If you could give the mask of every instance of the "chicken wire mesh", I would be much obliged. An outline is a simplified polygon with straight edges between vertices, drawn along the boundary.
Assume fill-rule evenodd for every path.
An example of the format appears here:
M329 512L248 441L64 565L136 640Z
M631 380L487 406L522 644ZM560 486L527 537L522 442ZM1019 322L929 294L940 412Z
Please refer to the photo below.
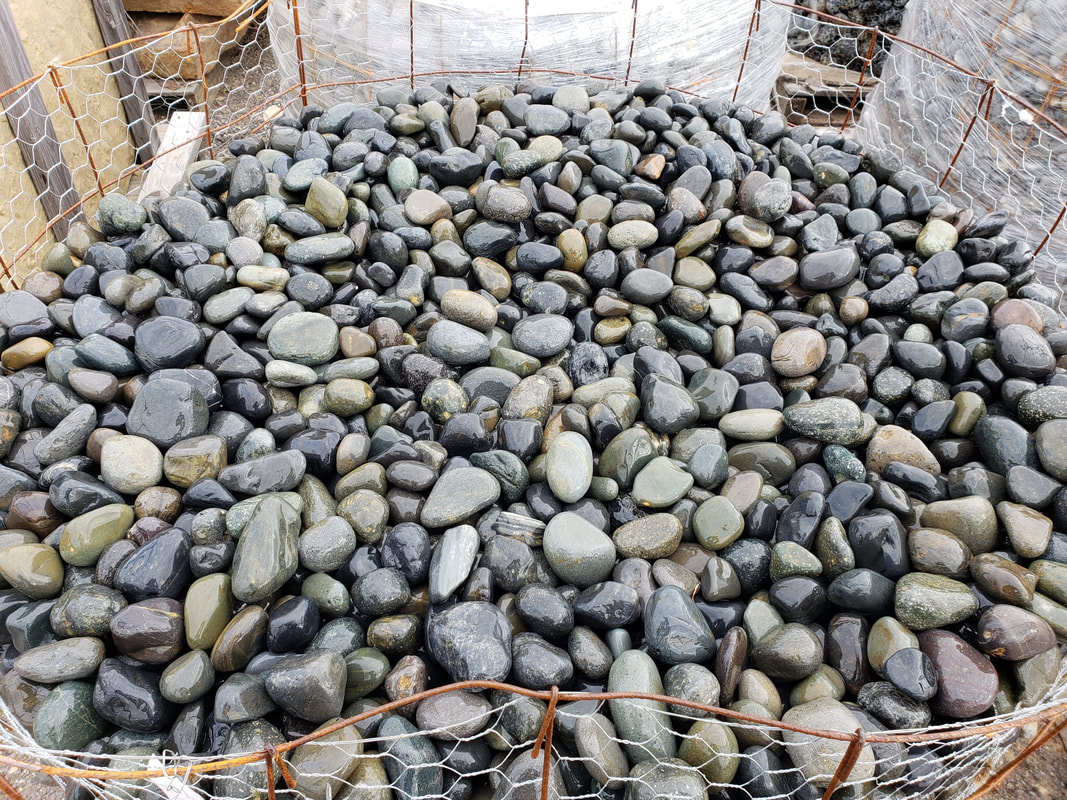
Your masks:
M120 49L100 50L48 68L4 92L0 145L0 175L10 200L0 207L0 264L7 289L41 266L52 243L66 236L71 221L92 221L100 195L117 189L135 194L145 166L188 141L138 143L128 134L135 121L118 88L119 74L152 84L158 117L180 107L205 114L202 157L223 157L229 139L264 129L275 116L302 103L370 98L378 86L443 81L458 93L474 92L484 84L524 80L633 85L642 77L670 72L675 88L703 96L726 96L787 114L791 122L852 131L884 147L975 214L1006 206L1035 247L1045 290L1057 292L1064 241L1060 223L1067 194L1058 165L1065 132L1049 111L1010 93L977 69L961 68L929 47L900 38L830 19L853 33L851 46L800 62L786 83L775 80L790 10L780 3L731 4L722 39L710 42L702 29L688 30L686 51L672 61L657 60L656 38L682 24L663 9L645 21L646 6L606 4L598 18L540 30L536 3L494 22L510 35L496 38L478 70L449 61L450 51L423 49L422 28L462 18L464 5L436 3L387 5L376 41L399 35L407 49L361 52L358 38L337 39L357 19L369 24L377 10L273 0L244 5L224 20L192 20L180 30L137 35ZM135 742L121 755L44 752L37 746L17 714L5 703L0 763L73 780L85 790L104 797L254 797L278 794L307 798L621 796L634 799L663 795L663 784L677 785L677 796L772 797L838 792L843 797L962 796L1063 724L1067 676L1057 657L1044 682L1021 698L1002 697L995 722L931 728L918 734L887 733L856 716L856 728L812 739L776 719L758 723L733 710L654 699L559 695L500 685L445 689L446 694L484 687L480 716L464 732L410 729L403 722L434 694L421 694L362 712L345 724L335 723L318 738L286 743L276 728L245 728L234 756L151 755L151 741ZM627 740L606 726L613 703L662 703L643 708L671 743L669 747ZM588 62L554 46L576 29L594 31L614 44ZM71 249L90 239L91 228L78 226ZM885 64L881 82L872 75L875 64ZM624 767L609 775L602 762L618 764Z
M817 730L745 712L661 695L634 693L550 693L487 681L470 681L423 692L380 705L372 701L350 718L329 721L310 734L288 742L274 726L260 720L235 725L228 736L246 747L219 758L153 754L143 743L113 755L42 751L6 705L2 710L6 728L0 747L0 764L15 765L48 781L62 782L108 800L177 800L284 797L312 800L387 798L626 798L630 800L716 797L761 800L783 797L919 798L981 797L1005 772L1067 725L1065 670L1057 650L1038 703L988 720L909 731L890 731L857 707L835 727ZM626 738L611 720L640 717L648 733L642 738ZM0 779L0 786L13 797L10 784ZM432 724L447 713L448 724Z
M1067 238L1061 226L1064 210L1067 143L1064 114L1063 70L1067 67L1067 29L1062 2L1000 2L992 0L945 5L927 0L912 0L905 13L900 36L914 46L898 46L887 56L881 82L867 98L858 133L870 145L887 148L956 198L975 208L1001 208L1012 214L1011 232L1030 239L1039 255L1034 263L1041 279L1062 300L1060 266L1067 255Z

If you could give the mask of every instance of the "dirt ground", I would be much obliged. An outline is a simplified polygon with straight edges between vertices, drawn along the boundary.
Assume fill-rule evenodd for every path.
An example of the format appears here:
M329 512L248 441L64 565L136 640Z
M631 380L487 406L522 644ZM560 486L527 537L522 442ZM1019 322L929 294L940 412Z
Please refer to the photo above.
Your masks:
M1061 733L1050 741L1014 771L995 789L986 797L990 800L1019 800L1024 797L1030 800L1060 800L1067 796L1067 733Z

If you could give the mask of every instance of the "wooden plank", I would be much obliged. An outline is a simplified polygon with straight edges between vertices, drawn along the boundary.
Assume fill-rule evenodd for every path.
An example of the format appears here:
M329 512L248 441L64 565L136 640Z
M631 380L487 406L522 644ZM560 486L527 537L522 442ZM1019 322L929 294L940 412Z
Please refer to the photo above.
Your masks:
M149 101L139 64L130 45L109 48L111 69L119 89L130 134L136 150L138 161L142 163L156 155L152 135L154 125ZM104 43L110 47L131 38L127 15L121 0L93 0L93 8Z
M160 13L173 13L182 14L189 13L220 17L228 17L244 5L246 0L122 0L127 11L138 11Z
M50 219L56 219L67 209L75 205L80 199L75 191L70 170L64 159L58 139L42 97L35 83L31 83L5 96L2 101L7 113L7 119L15 135L25 163L43 206ZM31 78L34 74L18 33L8 0L0 0L0 91L5 91ZM61 216L52 228L59 239L66 237L70 220ZM83 217L79 208L69 216L73 219Z
M200 112L176 112L172 116L163 135L159 150L160 154L150 167L138 194L138 202L142 201L153 194L169 194L182 179L187 166L195 160L207 130L206 115Z

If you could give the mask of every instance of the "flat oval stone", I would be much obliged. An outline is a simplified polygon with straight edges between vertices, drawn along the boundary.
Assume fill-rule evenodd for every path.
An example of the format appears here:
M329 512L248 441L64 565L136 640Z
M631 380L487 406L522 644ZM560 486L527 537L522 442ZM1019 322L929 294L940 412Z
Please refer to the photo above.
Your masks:
M584 497L590 486L593 475L593 460L592 451L586 438L580 434L570 431L564 431L555 437L549 447L546 456L546 480L554 495L563 503L574 503Z
M517 323L512 331L512 340L515 348L536 358L545 358L555 355L563 350L571 340L574 327L570 320L563 316L552 314L535 314L524 318Z
M272 327L267 339L267 345L272 355L277 358L309 366L313 366L327 362L336 354L339 344L339 330L337 324L325 315L308 312L298 312L283 317Z
M777 373L785 377L798 377L812 373L821 366L826 355L826 343L824 337L814 329L801 327L792 329L781 334L776 338L770 356L771 363Z
M44 544L18 544L4 549L4 558L0 560L0 575L15 589L34 600L47 599L58 596L62 587L64 570L60 558L53 548Z
M628 522L617 528L612 536L618 555L623 558L641 558L650 560L668 557L675 552L682 539L683 529L681 522L675 515L664 513L650 515Z
M258 503L238 542L232 569L232 591L234 598L252 604L267 599L289 579L298 567L298 550L299 518L291 506L274 497L267 497Z
M229 574L215 573L198 578L190 586L186 594L184 606L184 620L187 645L194 650L200 649L207 650L211 649L233 616L233 599L231 591L232 580Z
M429 568L429 587L430 601L435 603L447 600L467 579L475 563L480 543L477 531L468 524L447 529L433 552Z
M584 588L604 580L610 575L616 559L615 546L609 537L577 514L570 512L564 512L554 516L549 522L543 534L543 548L545 557L555 573L566 582Z
M486 336L475 329L451 320L441 320L432 327L427 338L427 347L432 355L453 366L465 366L482 363L489 359L491 346Z
M108 486L122 494L136 494L159 483L163 473L163 456L155 445L147 439L136 436L125 436L120 434L109 439L105 442L100 455L101 477Z
M437 481L421 510L420 521L428 528L450 527L466 521L475 514L496 502L500 494L500 485L490 472L474 467L462 467L445 472Z
M208 655L204 650L192 650L176 659L169 664L160 677L159 689L161 694L166 700L183 705L193 702L203 696L215 685L215 673Z
M611 714L625 750L630 759L636 762L649 758L660 759L673 759L676 753L676 746L665 704L655 700L609 700ZM607 687L610 692L638 692L663 695L663 687L658 668L648 654L635 650L627 650L618 656L611 667Z
M103 641L93 637L76 637L35 647L23 653L15 660L14 668L23 678L40 683L54 684L86 678L94 674L106 655Z
M789 681L801 680L812 674L822 662L822 647L817 637L806 627L798 623L787 623L758 641L750 652L750 659L754 666L773 679Z
M993 505L985 498L978 496L971 496L928 503L922 511L922 524L927 527L945 530L959 538L973 554L985 553L993 550L997 543L998 529L996 513Z
M674 460L665 456L659 456L648 462L634 477L631 495L636 502L644 507L661 508L672 506L684 497L693 486L694 477Z
M944 576L921 573L908 573L897 582L895 593L895 616L910 629L918 631L950 625L962 621L973 614L978 609L978 598L966 585Z
M461 741L477 735L492 721L492 706L483 695L468 691L456 690L429 697L419 703L416 712L416 719L419 728L432 738L444 741Z
M59 551L64 561L76 566L90 566L96 562L102 552L110 545L124 538L134 522L134 511L132 507L122 504L108 504L76 517L65 526L60 541Z

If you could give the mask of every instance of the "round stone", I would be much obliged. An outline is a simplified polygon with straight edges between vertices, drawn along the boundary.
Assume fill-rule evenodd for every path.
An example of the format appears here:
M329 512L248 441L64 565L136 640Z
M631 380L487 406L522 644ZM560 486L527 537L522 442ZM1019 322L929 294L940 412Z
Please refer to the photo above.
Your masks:
M544 531L543 548L545 557L555 573L564 581L583 588L604 580L610 575L616 559L615 546L607 535L577 514L570 512L564 512L552 517Z
M336 354L339 344L338 325L325 315L307 312L298 312L283 317L272 327L267 339L267 345L273 357L304 365L313 366L327 362Z
M163 456L155 445L147 439L138 436L118 435L108 439L101 450L100 465L101 477L108 486L122 494L136 494L158 483L163 476Z
M545 462L547 483L554 495L563 503L574 503L586 495L593 477L593 454L587 439L580 434L568 430L557 435L549 446Z

